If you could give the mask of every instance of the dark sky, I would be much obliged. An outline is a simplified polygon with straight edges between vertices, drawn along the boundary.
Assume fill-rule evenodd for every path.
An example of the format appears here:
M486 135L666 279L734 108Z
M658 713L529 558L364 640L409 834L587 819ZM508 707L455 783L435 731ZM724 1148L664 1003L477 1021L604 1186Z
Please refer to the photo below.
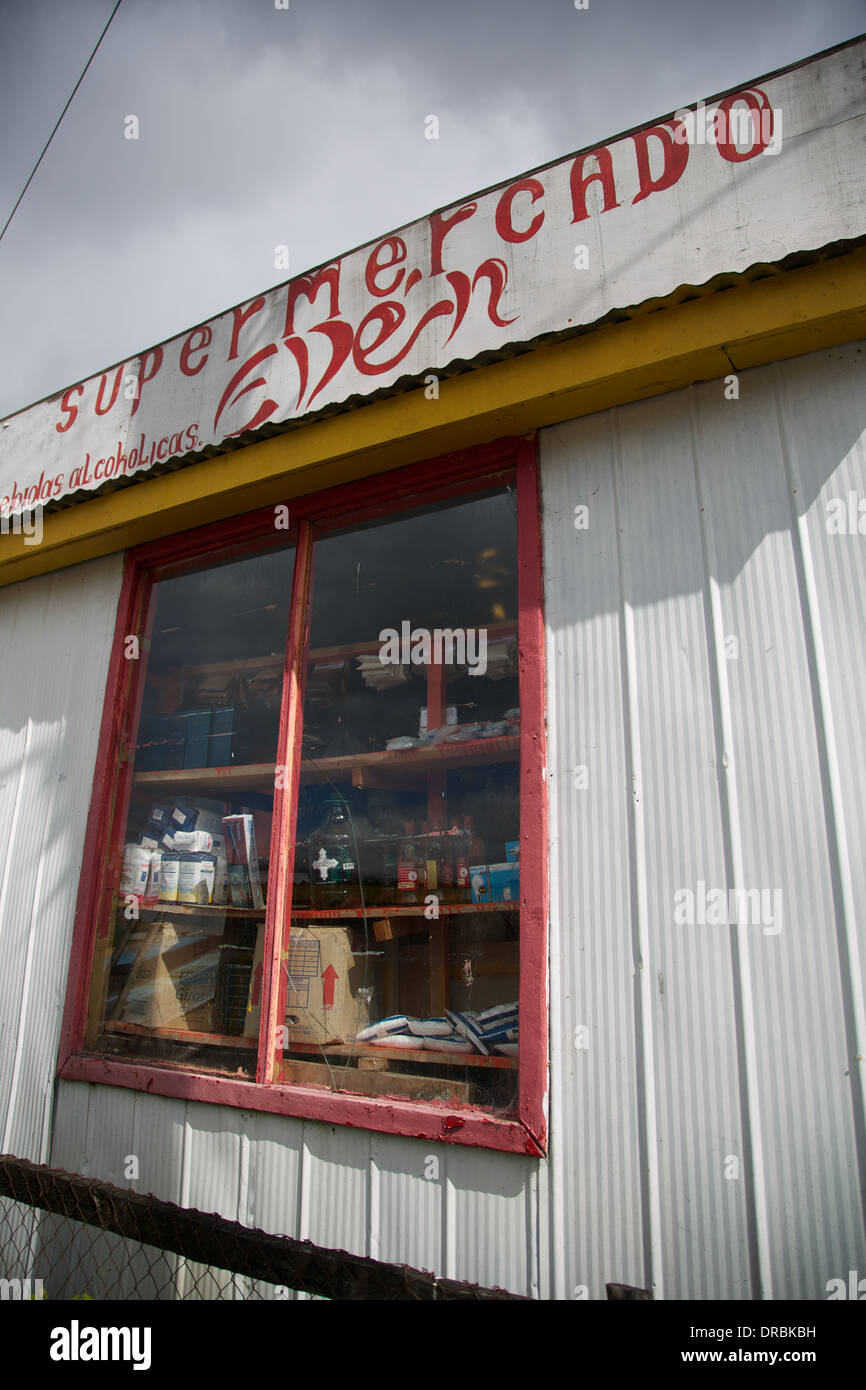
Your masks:
M274 283L491 184L851 38L865 27L865 0L590 0L586 11L565 0L291 0L287 11L270 0L124 0L0 248L0 417L202 320ZM0 0L0 226L5 221L113 6L113 0ZM425 117L439 117L439 140L425 139ZM139 140L124 139L125 117L138 117ZM289 271L274 266L277 245L289 247Z

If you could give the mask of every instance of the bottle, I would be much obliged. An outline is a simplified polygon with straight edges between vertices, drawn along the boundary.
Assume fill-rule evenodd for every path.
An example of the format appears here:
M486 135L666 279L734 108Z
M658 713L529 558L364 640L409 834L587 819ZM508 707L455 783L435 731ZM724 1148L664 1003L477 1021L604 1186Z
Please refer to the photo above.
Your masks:
M308 863L312 886L312 899L315 906L333 909L353 905L360 900L359 874L355 848L355 836L347 802L337 793L325 799L326 813L324 820L308 839L309 853Z
M397 868L397 890L398 906L418 905L423 903L426 880L424 857L414 835L415 827L413 821L406 821L405 826L405 834L398 851Z
M437 891L441 901L451 903L454 899L454 862L452 848L449 837L438 820L433 826L428 861L432 858L435 863L438 889L431 890L428 876L428 891Z
M453 837L454 843L453 851L455 886L455 899L459 902L471 902L472 898L469 868L472 862L471 857L471 842L464 822Z
M484 842L474 832L474 817L467 815L463 819L463 823L455 850L455 875L458 901L472 902L472 893L470 868L486 863Z
M430 830L429 821L425 820L422 824L422 856L424 864L424 885L427 893L434 893L439 895L440 891L438 872L438 864L437 845Z
M369 806L375 821L375 830L361 848L362 856L362 874L366 901L395 904L397 897L397 870L398 846L403 837L403 829L389 801L382 796L370 795Z

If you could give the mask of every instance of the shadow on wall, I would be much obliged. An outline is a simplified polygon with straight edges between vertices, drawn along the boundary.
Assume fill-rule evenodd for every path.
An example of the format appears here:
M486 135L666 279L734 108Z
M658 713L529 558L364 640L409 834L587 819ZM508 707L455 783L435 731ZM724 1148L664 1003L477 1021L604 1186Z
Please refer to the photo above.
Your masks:
M114 555L0 589L0 961L0 1150L46 1162L51 1094L65 991L75 904L109 657L122 573L122 556Z

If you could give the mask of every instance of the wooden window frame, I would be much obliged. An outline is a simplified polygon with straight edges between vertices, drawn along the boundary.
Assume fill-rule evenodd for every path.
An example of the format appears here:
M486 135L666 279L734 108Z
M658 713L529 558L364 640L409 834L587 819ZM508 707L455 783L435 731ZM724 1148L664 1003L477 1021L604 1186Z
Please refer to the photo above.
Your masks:
M108 674L79 888L58 1064L61 1079L122 1086L164 1096L225 1105L388 1133L537 1155L546 1152L548 1063L547 950L548 897L543 594L537 453L534 439L505 439L289 501L291 532L276 532L281 541L297 536L277 760L288 769L287 789L275 788L271 863L277 865L266 917L264 986L256 1080L209 1074L193 1065L182 1069L104 1056L84 1048L97 928L113 891L105 848L125 822L132 783L132 764L125 753L137 726L144 684L138 662L126 659L124 638L137 633L146 644L150 591L156 581L207 565L208 558L241 558L274 545L274 507L270 507L140 546L127 553ZM366 1096L274 1081L276 1033L280 1008L278 959L289 916L293 850L287 833L296 815L299 789L303 662L309 629L310 558L317 528L325 531L480 490L486 482L510 480L516 485L519 638L521 899L519 964L521 1021L517 1111L506 1119L477 1107Z

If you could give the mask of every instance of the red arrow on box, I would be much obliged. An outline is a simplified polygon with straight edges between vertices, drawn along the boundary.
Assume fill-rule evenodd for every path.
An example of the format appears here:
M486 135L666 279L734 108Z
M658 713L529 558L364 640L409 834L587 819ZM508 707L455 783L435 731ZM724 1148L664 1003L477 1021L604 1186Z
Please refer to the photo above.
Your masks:
M334 999L334 988L338 975L333 965L331 963L322 974L323 998L323 1006L326 1008L333 1007Z

